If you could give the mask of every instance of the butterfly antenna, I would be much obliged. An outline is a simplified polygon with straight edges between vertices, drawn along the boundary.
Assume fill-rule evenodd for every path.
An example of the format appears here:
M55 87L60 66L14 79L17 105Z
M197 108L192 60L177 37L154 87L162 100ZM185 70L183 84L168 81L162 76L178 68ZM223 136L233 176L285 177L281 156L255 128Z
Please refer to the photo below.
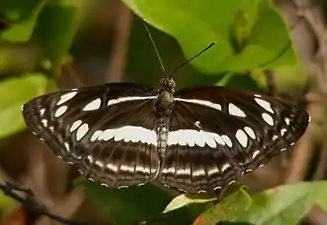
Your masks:
M154 48L155 52L157 56L163 72L165 73L165 70L162 59L161 58L157 47L150 32L146 23L146 21L142 21L144 22L144 25L146 29L151 42Z
M179 71L182 67L186 65L193 60L208 50L215 45L216 42L214 42L212 43L198 53L180 65L175 69L173 71L168 77L171 79L173 75Z

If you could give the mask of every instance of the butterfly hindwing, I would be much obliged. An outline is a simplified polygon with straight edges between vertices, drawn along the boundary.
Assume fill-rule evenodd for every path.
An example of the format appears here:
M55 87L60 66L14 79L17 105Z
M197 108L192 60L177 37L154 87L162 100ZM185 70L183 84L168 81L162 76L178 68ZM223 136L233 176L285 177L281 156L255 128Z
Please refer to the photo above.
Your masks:
M152 90L133 84L119 83L75 90L57 92L36 98L25 104L23 108L23 114L27 124L32 130L38 136L53 149L55 153L66 161L76 165L77 169L86 176L103 184L113 187L130 186L144 183L153 177L158 168L158 157L156 151L156 141L154 128L155 120L155 114L153 110L153 100L156 96Z

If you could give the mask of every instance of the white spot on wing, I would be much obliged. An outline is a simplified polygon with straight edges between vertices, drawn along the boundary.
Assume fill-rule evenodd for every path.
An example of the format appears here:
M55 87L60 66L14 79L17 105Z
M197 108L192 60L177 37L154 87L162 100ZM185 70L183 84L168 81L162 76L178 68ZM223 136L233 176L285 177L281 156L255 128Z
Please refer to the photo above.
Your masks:
M194 124L197 128L202 129L200 121L195 121Z
M45 128L46 127L48 126L48 120L46 119L42 119L41 122Z
M43 116L45 112L45 108L42 108L40 111L40 116L42 117Z
M236 182L235 180L232 180L227 184L230 185Z
M238 129L235 135L235 136L240 144L245 148L247 146L248 138L244 131L240 129Z
M290 119L287 117L286 116L284 120L287 125L290 125Z
M89 130L88 124L85 123L79 127L76 134L76 140L78 141L82 139Z
M232 147L233 145L231 139L226 135L221 135L222 138L227 145L228 147Z
M67 151L69 152L70 151L70 147L68 143L69 142L64 142L64 145Z
M198 168L200 169L196 169L192 171L192 174L194 177L199 176L206 176L206 172L205 172L204 168Z
M143 127L135 126L125 126L120 128L112 129L108 129L104 130L102 134L98 137L98 140L102 140L107 141L113 138L114 138L114 141L118 141L131 142L135 143L138 142L144 143L151 144L155 146L157 145L156 135L155 131L147 129Z
M218 186L213 189L215 192L217 189L221 189L221 186Z
M235 105L231 103L229 103L228 107L228 111L230 115L241 117L246 117L246 115L240 108Z
M281 136L284 136L285 132L286 134L287 129L286 128L282 128L281 131Z
M253 139L257 138L256 137L255 133L254 133L253 129L247 126L245 127L244 128L244 129L249 136Z
M209 101L196 99L188 99L178 98L174 98L175 101L178 101L192 103L197 104L208 107L213 108L213 109L221 111L222 109L221 105L216 103L213 103Z
M129 187L125 185L124 185L123 186L119 186L118 189L124 189Z
M221 145L225 145L226 144L224 140L220 135L213 133L211 133L216 142Z
M176 169L175 168L173 165L172 167L166 168L168 167L163 168L162 173L165 174L174 174Z
M134 172L134 168L136 168L134 166L126 165L125 166L124 164L120 166L120 169L121 171Z
M176 170L176 174L179 175L190 175L191 173L191 172L190 168L180 168Z
M261 115L263 119L268 125L273 126L274 125L274 121L272 117L271 115L270 117L270 115L266 113L262 113L262 115Z
M118 166L112 163L108 163L106 166L106 168L110 170L111 171L117 172L118 170Z
M158 97L156 96L131 96L127 97L123 97L116 99L112 99L108 101L107 106L112 106L110 105L118 104L123 102L132 101L141 100L145 100L154 99Z
M172 131L168 133L168 138L167 143L169 146L172 145L177 145L194 147L195 145L200 147L204 147L207 143L208 147L215 148L217 147L217 143L221 145L225 145L225 143L221 136L215 133L208 132L200 130L201 131L189 129L182 129L180 130Z
M257 150L253 153L252 158L252 159L256 158L256 157L260 152L261 151Z
M101 105L101 99L99 98L96 99L87 104L83 109L83 111L91 111L99 109Z
M268 101L258 98L253 99L257 102L257 104L267 111L272 112L270 113L274 113L273 109L272 109L271 105Z
M68 131L72 132L76 130L82 123L82 121L80 120L78 120L74 122L70 128L70 130Z
M92 142L98 139L99 137L103 132L104 131L98 130L96 131L95 131L90 140Z
M77 91L74 91L69 93L63 94L60 98L60 99L57 103L57 105L60 105L68 101L74 97L77 93Z
M90 154L87 158L87 161L91 164L93 164L94 160L92 156Z
M216 167L218 166L213 166L215 167L212 167L207 170L208 174L208 176L214 175L220 172L218 168Z
M96 160L95 163L95 165L99 166L97 167L103 168L104 166L103 162L99 160Z
M60 107L56 110L54 117L55 116L56 117L60 117L61 116L67 111L68 107L65 105Z
M222 173L223 172L231 166L229 163L224 163L221 168Z

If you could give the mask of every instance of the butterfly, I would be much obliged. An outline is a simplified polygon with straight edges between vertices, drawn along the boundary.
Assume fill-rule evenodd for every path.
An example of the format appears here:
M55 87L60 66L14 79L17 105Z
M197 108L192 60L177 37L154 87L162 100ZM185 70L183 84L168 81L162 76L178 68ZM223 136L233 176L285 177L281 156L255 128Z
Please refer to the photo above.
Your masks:
M225 188L241 178L243 174L266 164L276 155L292 146L304 133L311 119L306 111L295 103L266 95L218 86L209 86L189 87L175 91L175 82L170 76L160 79L160 87L155 89L132 83L112 83L91 87L59 91L35 98L24 104L22 112L28 127L52 149L57 156L74 165L84 176L105 186L119 188L142 185L149 182L154 182L189 193L209 192Z

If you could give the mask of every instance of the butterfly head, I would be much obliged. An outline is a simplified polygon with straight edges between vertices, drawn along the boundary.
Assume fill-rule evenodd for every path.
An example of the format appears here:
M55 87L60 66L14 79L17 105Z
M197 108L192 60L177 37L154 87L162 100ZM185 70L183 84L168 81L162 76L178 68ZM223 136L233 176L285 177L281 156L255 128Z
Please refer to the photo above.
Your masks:
M167 78L162 78L160 81L161 87L161 91L167 91L171 93L174 93L175 84L175 80L174 82L173 78L165 77Z

